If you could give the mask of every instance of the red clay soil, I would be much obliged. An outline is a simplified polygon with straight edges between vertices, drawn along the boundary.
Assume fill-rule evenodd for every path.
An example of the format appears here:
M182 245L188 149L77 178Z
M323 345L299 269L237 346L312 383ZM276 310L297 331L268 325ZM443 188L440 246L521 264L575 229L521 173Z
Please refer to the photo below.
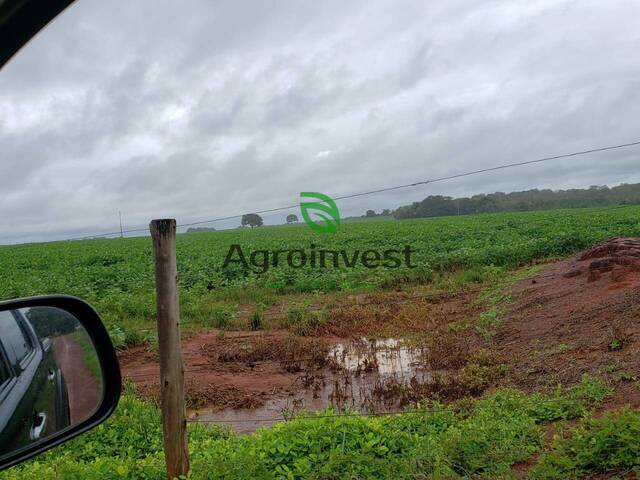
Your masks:
M300 391L321 369L329 367L326 360L330 345L341 339L370 335L377 337L393 336L402 333L420 333L432 331L436 325L472 317L479 309L472 301L472 293L465 291L456 295L413 297L393 292L356 296L330 310L325 324L314 332L312 337L296 337L286 330L275 330L252 332L201 332L185 338L182 343L188 406L192 408L249 408L261 406L271 398ZM118 354L124 378L133 380L137 392L146 398L157 398L159 390L158 378L159 370L157 354L149 350L149 346L139 346L122 351Z
M533 277L521 282L514 289L512 302L497 342L497 348L512 360L513 370L510 379L521 387L532 390L541 387L577 383L584 373L604 375L618 383L616 396L608 406L612 407L622 404L640 405L640 392L636 378L640 376L640 238L615 238L573 257L550 265Z
M290 333L283 331L255 332L228 332L222 337L219 331L194 334L183 340L182 347L185 370L186 393L188 407L195 408L206 406L214 408L249 408L261 406L271 396L288 392L295 388L298 380L297 368L293 368L286 360L294 354L292 350L281 351L289 345ZM137 391L143 396L149 398L157 398L159 390L159 367L157 354L149 351L144 345L119 352L119 359L125 380L129 377L135 383Z
M477 293L477 287L455 292L456 293L442 293L434 295L412 296L402 292L381 292L347 297L349 303L330 310L326 323L315 332L320 335L343 338L358 337L372 337L380 338L401 337L413 334L418 335L431 333L437 328L450 323L471 318L482 310L474 303Z
M85 354L81 346L69 336L54 337L53 346L54 358L57 364L61 368L67 387L69 399L71 425L75 425L89 418L98 406L102 397L102 387L90 372L85 362Z

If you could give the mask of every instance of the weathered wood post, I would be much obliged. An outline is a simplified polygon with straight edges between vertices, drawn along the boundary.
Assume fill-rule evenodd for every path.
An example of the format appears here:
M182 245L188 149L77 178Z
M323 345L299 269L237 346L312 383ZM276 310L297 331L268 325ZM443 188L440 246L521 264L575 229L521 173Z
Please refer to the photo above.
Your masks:
M176 244L176 221L172 219L152 220L150 225L155 261L155 272L157 303L157 330L159 342L161 403L163 426L165 460L169 480L183 475L187 475L189 468L184 387L184 375L180 339L180 317L177 281Z

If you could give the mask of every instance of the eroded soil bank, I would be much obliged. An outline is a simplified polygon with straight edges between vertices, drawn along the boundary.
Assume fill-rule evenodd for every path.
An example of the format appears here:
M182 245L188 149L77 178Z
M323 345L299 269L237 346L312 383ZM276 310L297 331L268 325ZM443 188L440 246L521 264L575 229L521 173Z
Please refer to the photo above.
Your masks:
M619 238L611 240L573 257L550 265L531 278L518 283L513 290L513 300L498 338L496 348L511 360L512 373L510 380L519 387L531 390L560 383L569 384L577 382L584 373L606 376L618 385L615 402L640 406L640 392L637 381L640 371L640 246L640 239Z
M614 239L573 257L544 266L538 273L506 287L492 298L476 288L460 289L452 294L420 295L392 292L356 296L332 309L326 320L304 336L295 335L295 329L248 332L199 332L182 340L190 418L225 423L240 432L248 432L299 411L318 411L330 405L367 412L391 411L433 395L445 400L480 394L499 385L513 385L530 391L578 382L585 372L608 378L617 389L611 405L628 404L640 406L638 334L640 315L640 239ZM158 356L146 345L119 353L124 375L132 379L141 396L158 397ZM488 311L495 333L488 336L484 325ZM496 287L484 284L484 290Z

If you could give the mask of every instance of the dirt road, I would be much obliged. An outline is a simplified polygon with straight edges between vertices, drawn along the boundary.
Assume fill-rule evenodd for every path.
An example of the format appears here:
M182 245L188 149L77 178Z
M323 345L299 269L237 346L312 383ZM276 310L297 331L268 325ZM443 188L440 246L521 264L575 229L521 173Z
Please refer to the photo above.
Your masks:
M71 424L74 425L87 419L99 405L102 395L102 387L91 373L85 362L85 353L81 346L69 335L54 338L53 344L54 359L62 371L68 390L70 408Z

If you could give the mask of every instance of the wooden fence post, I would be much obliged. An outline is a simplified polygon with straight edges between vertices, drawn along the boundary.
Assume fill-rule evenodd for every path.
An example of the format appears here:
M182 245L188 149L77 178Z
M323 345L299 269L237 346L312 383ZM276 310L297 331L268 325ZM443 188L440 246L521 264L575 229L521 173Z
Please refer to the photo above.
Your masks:
M174 219L152 220L150 225L155 261L155 272L157 303L157 330L159 342L161 404L162 413L165 459L168 477L172 479L188 473L189 469L184 388L184 375L180 339L180 318L177 282L176 245L176 223Z

